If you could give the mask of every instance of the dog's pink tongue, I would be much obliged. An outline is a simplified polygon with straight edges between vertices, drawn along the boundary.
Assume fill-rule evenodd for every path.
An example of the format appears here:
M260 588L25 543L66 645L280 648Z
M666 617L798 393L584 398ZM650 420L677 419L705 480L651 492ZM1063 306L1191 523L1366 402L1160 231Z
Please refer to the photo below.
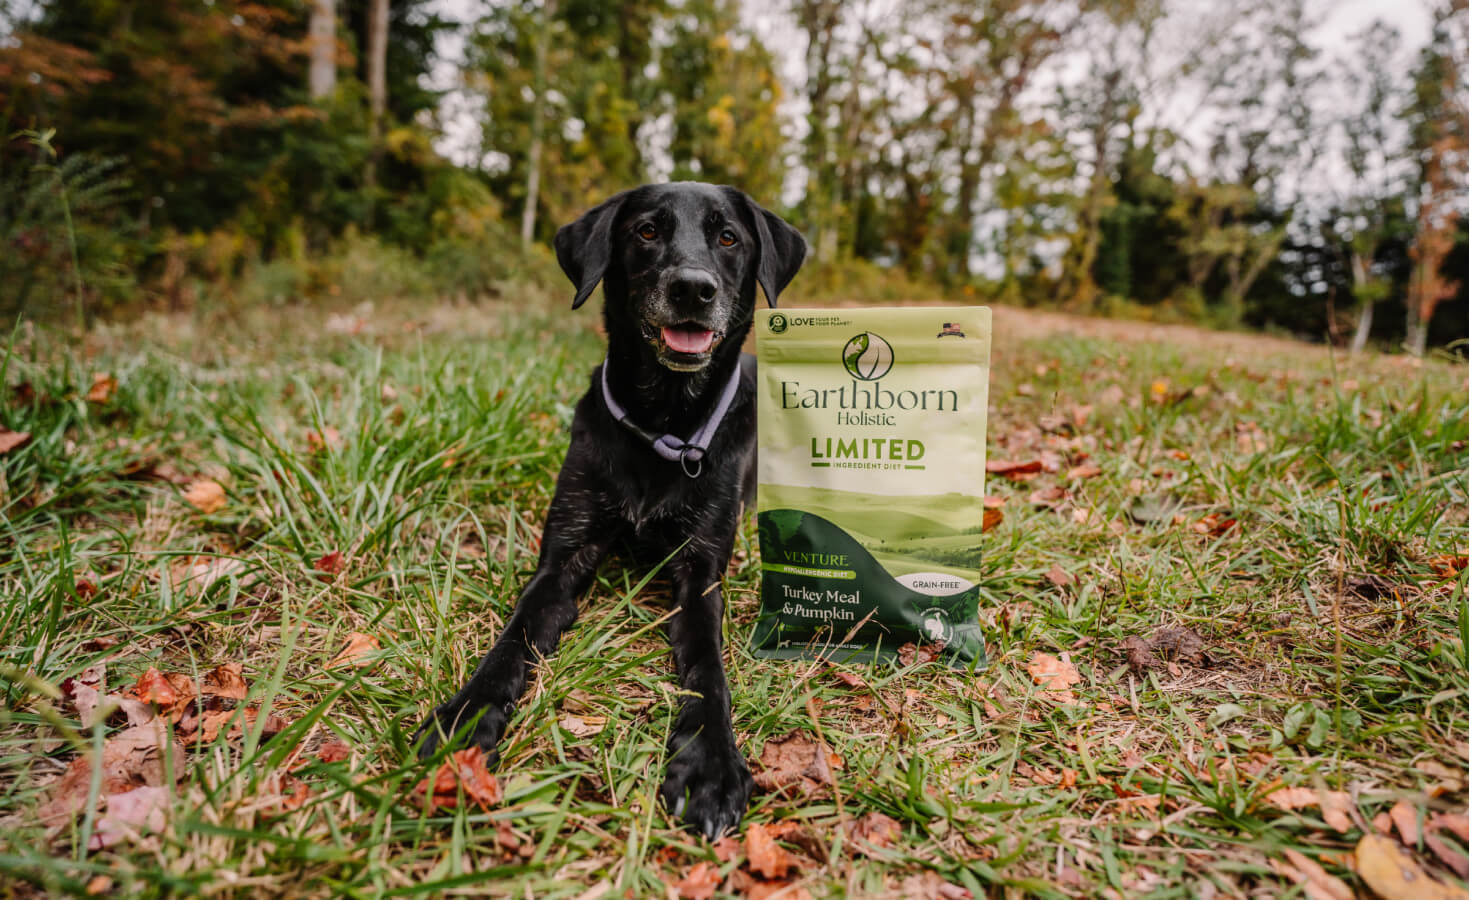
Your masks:
M706 352L712 346L714 335L713 331L701 329L689 329L665 326L662 330L662 336L665 343L672 349L678 352L694 354Z

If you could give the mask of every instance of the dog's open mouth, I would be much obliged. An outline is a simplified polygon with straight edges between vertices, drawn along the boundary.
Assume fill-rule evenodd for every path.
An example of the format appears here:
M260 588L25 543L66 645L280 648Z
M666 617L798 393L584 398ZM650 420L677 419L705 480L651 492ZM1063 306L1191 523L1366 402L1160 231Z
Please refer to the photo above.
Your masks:
M709 355L724 335L694 322L685 322L677 324L658 327L653 336L660 360L666 367L679 371L697 370L707 364Z

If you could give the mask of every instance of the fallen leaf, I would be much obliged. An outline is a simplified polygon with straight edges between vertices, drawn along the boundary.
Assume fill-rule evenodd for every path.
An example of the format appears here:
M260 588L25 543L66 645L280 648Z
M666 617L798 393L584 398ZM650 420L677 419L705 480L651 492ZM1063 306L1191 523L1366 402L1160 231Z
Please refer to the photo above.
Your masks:
M1437 797L1447 794L1454 794L1464 790L1464 774L1459 770L1451 767L1434 759L1424 759L1414 764L1414 768L1433 779L1437 779L1436 783L1432 784L1427 788L1427 792L1430 797Z
M1028 496L1027 501L1031 505L1049 508L1055 508L1068 499L1070 495L1066 489L1059 486L1053 485L1048 487L1035 490Z
M165 827L172 793L166 787L142 786L129 791L106 795L106 813L98 817L89 848L95 850L103 849L140 836L144 832L159 832Z
M222 486L213 480L203 479L191 483L183 493L184 500L206 515L216 512L226 504L226 495Z
M1383 900L1469 900L1469 891L1433 880L1428 875L1409 854L1390 839L1379 835L1368 834L1361 839L1355 850L1356 871L1365 883Z
M771 882L755 882L748 887L744 894L746 900L811 900L811 894L803 887L796 887L792 881L783 880Z
M110 892L113 886L114 882L110 876L102 875L97 875L90 878L85 887L85 891L88 896L97 896Z
M183 699L170 681L158 669L151 667L140 677L131 694L139 701L152 704L164 709L170 708Z
M766 879L783 879L796 865L796 858L777 843L764 825L753 823L747 827L745 850L751 870Z
M943 647L943 643L925 644L921 646L911 642L901 645L898 649L897 654L900 664L906 667L917 664L922 665L930 663L938 659Z
M116 391L118 383L109 373L96 373L93 377L92 383L85 397L88 402L99 404L104 404L110 400Z
M736 838L726 834L714 841L712 848L718 860L722 863L729 863L739 856L742 844Z
M491 805L499 803L503 796L498 780L487 770L487 757L478 745L452 753L439 767L432 778L424 778L414 790L423 795L431 810L436 807L454 807L458 805L461 788L464 797L488 812Z
M1069 688L1082 680L1077 669L1068 659L1037 651L1025 668L1034 682L1053 698L1061 702L1072 702L1076 696Z
M238 700L246 699L248 690L241 663L225 663L205 674L200 689L200 694L204 696Z
M341 551L332 551L317 559L314 564L314 570L332 577L342 573L346 567L346 562Z
M203 595L213 584L230 577L238 577L242 587L254 581L253 573L247 574L248 565L244 560L233 558L215 557L207 560L183 567L174 573L174 588L185 590L194 596Z
M1090 479L1101 475L1103 471L1100 467L1092 464L1082 464L1069 469L1066 475L1066 480L1069 481Z
M306 431L306 441L311 452L316 453L328 450L334 450L342 447L342 438L337 428L330 426L325 426L321 431L311 430Z
M1448 554L1435 557L1429 560L1428 564L1433 572L1443 578L1455 578L1461 573L1469 569L1469 554ZM4 435L0 433L0 452L4 452L3 439Z
M1396 828L1401 839L1406 845L1413 847L1417 845L1419 841L1420 831L1418 825L1417 807L1404 800L1400 800L1389 810L1388 815L1392 823Z
M1167 627L1156 630L1150 638L1131 636L1120 645L1127 655L1128 662L1134 673L1141 674L1147 669L1160 668L1167 661L1184 662L1195 666L1208 663L1205 641L1195 632L1187 627Z
M1353 827L1349 811L1354 808L1349 793L1341 791L1318 791L1305 787L1280 787L1266 794L1264 798L1268 803L1286 811L1294 811L1305 808L1320 807L1325 822L1338 832L1345 833Z
M560 719L559 724L562 729L575 737L589 737L600 733L606 728L607 720L606 716L583 716L567 714Z
M376 637L364 633L355 632L348 634L347 645L327 665L327 669L345 665L357 667L366 667L373 664L373 660L364 657L369 654L380 649L380 643Z
M169 738L163 720L125 729L104 743L98 764L100 772L100 795L122 794L141 786L164 786L170 776L177 778L184 773L184 751L181 744ZM41 821L49 827L64 824L85 808L92 780L94 758L84 753L74 759L57 782L52 785L48 799L38 810Z
M1451 813L1441 813L1432 815L1424 827L1423 837L1424 842L1441 861L1455 872L1459 878L1469 880L1469 855L1442 839L1439 832L1447 831L1455 836L1462 847L1469 848L1469 816Z
M327 764L345 761L350 759L352 751L350 745L340 739L332 738L323 742L316 752L318 760Z
M688 900L708 900L712 898L723 878L719 873L718 867L704 860L690 868L683 878L672 886L673 890L678 897Z
M4 454L21 447L28 443L31 437L30 432L15 432L0 426L0 454Z
M982 532L989 532L1002 523L1004 517L1002 510L995 508L984 508L982 515L982 523L981 528Z
M760 770L753 775L754 783L763 790L773 792L786 792L796 795L811 795L824 791L826 787L834 783L831 760L823 749L804 732L795 729L783 738L767 740L763 748L760 759Z
M896 820L879 811L874 811L868 813L853 823L849 823L848 830L858 851L868 856L873 856L871 851L884 849L892 845L900 838L902 831L900 823Z
M1237 525L1237 520L1233 518L1226 518L1224 514L1212 513L1193 523L1192 530L1202 535L1216 537L1221 537Z
M861 676L851 672L833 669L832 674L836 679L849 687L856 689L866 689L870 686Z
M1004 460L987 460L986 465L986 472L993 474L997 474L1015 481L1024 481L1032 479L1043 470L1044 464L1040 459L1026 461Z
M1052 584L1061 587L1065 587L1075 583L1076 579L1058 564L1054 564L1045 576Z
M1304 895L1312 900L1353 900L1354 894L1348 886L1338 878L1326 872L1320 864L1296 850L1287 848L1284 852L1289 864L1282 863L1277 860L1269 860L1274 870L1303 888Z
M948 882L931 869L921 873L905 877L900 885L898 897L902 900L972 900L973 894L966 888Z

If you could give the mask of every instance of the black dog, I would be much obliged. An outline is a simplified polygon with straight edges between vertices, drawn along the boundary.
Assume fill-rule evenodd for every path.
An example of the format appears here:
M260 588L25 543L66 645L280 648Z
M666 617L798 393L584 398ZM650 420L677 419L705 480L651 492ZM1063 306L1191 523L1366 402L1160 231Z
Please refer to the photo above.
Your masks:
M612 197L557 233L554 244L560 265L576 286L575 309L603 282L608 353L575 410L570 445L545 523L538 566L499 638L462 689L439 707L419 729L424 757L460 728L469 728L469 741L489 751L499 742L536 657L553 653L603 557L616 546L644 564L673 557L665 568L676 609L668 629L683 698L669 740L670 764L660 792L672 813L712 838L739 824L753 784L732 732L729 694L721 656L722 598L719 585L731 553L742 505L753 502L755 447L754 366L739 350L754 315L757 282L771 306L802 264L807 246L799 232L736 189L689 182L639 187Z

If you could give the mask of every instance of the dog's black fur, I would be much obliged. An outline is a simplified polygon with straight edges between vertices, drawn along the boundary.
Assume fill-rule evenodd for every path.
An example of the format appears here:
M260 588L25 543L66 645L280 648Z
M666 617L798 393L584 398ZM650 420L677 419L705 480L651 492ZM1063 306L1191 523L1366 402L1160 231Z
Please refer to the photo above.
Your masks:
M610 391L632 422L649 432L689 437L706 418L738 366L742 371L738 393L694 478L680 464L655 455L648 443L616 420L602 398L600 366L575 410L569 448L545 523L538 566L502 633L463 688L434 711L419 729L421 756L427 756L458 729L467 728L469 741L491 752L500 739L536 658L554 652L602 558L619 548L644 565L671 558L665 569L676 610L667 629L683 696L669 739L670 763L660 793L673 814L712 838L739 824L753 783L735 740L721 652L722 597L719 585L730 556L742 508L753 502L755 447L754 366L739 350L752 322L758 283L771 306L802 264L807 244L795 229L736 189L693 183L646 186L618 194L558 231L554 244L559 262L576 287L573 309L586 301L600 280L604 286ZM682 353L665 342L663 327L683 324L715 332L715 344L703 353Z

